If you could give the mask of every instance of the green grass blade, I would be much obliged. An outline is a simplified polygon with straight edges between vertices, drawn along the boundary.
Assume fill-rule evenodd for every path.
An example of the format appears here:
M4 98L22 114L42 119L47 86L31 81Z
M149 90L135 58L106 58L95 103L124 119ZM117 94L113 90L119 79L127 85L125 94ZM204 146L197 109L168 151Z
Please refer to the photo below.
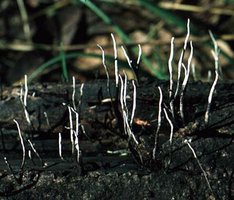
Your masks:
M62 42L60 47L61 47L60 53L61 63L63 75L63 77L66 83L67 82L68 82L69 79L67 66L66 61L66 57L63 44Z
M170 11L165 10L159 7L158 7L156 3L148 0L138 0L139 4L144 7L149 11L151 12L157 16L163 19L167 23L170 25L176 25L176 26L181 28L182 30L186 31L186 20L184 20L170 12Z
M80 1L85 5L91 10L107 24L111 26L115 32L119 35L119 37L123 39L123 41L127 43L132 41L130 39L119 26L114 23L113 22L106 13L105 13L99 8L91 1L90 0L86 0L84 1ZM78 1L80 0L75 0Z

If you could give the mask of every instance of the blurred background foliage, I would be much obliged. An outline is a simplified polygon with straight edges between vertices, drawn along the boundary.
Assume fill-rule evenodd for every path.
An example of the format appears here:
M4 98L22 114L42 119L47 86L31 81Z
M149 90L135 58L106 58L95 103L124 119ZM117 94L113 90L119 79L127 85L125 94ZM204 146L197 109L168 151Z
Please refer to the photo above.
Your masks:
M214 60L211 53L213 46L208 30L212 31L218 43L220 50L220 62L225 80L234 79L234 0L202 0L192 1L184 0L164 1L148 0L0 0L0 71L1 83L10 85L19 83L26 73L29 77L29 81L47 82L52 81L69 81L73 75L77 80L84 81L97 78L105 78L105 73L102 63L101 52L97 45L101 45L105 51L106 57L106 63L112 76L114 67L112 40L110 34L114 34L118 45L122 45L126 47L129 56L135 64L137 57L137 45L141 44L143 52L140 69L138 73L140 79L168 79L167 63L169 58L171 37L175 37L175 59L173 65L175 72L186 33L187 18L191 19L191 33L190 38L193 42L194 50L193 62L195 66L197 79L206 80L209 73L213 79L214 69ZM128 71L128 65L119 47L119 68Z

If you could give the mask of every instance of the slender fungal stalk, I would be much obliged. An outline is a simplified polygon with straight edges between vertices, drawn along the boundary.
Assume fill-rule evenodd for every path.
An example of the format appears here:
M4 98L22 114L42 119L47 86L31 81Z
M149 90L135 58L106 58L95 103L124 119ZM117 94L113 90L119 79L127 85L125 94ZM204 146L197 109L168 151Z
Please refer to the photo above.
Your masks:
M77 163L79 163L80 157L80 153L79 140L78 135L79 137L79 116L78 112L77 112L73 109L71 110L75 113L76 119L76 128L74 132L73 130L73 133L75 137L75 143L74 143L77 153Z
M192 70L193 80L196 81L197 81L196 71L195 66L195 64L193 62L191 66Z
M105 63L105 53L102 47L98 44L96 45L101 49L102 53L102 61L105 71L107 79L107 91L110 95L110 78L108 69Z
M80 96L78 106L78 111L80 114L81 110L81 107L83 96L84 83L82 83L80 87Z
M72 146L72 156L74 153L74 145L73 130L73 126L72 113L71 108L72 107L68 106L69 116L70 129L69 127L70 131L70 139Z
M132 125L134 118L136 107L136 89L135 80L132 80L133 90L133 101L132 112L131 116L130 125L132 128Z
M59 137L58 141L59 147L59 155L61 159L61 160L65 160L64 159L62 155L62 138L61 133L59 133Z
M18 184L19 182L19 180L16 176L11 166L6 157L4 157L4 161L8 168L11 173L16 181L17 181Z
M223 76L222 69L219 64L219 55L220 51L217 43L212 32L209 30L209 33L213 43L214 47L214 51L212 51L213 56L215 61L215 70L218 71L221 77Z
M174 119L174 102L172 98L173 86L173 81L172 66L172 62L174 54L174 37L172 37L171 42L171 47L170 56L168 61L168 65L170 80L169 91L169 95L170 107L173 119Z
M196 154L194 149L192 147L189 140L186 139L184 142L186 144L187 144L191 151L192 151L193 155L197 162L204 176L208 186L209 190L213 193L213 191L211 187L210 182L209 182L207 174L203 168Z
M126 51L124 47L122 45L121 47L125 57L127 60L129 67L133 70L132 64L132 60L130 60L129 56L128 56Z
M75 85L76 83L75 82L75 78L73 75L72 79L73 83L72 86L73 90L72 95L72 102L74 110L76 110L75 99L75 90L76 90Z
M170 79L169 94L169 98L171 101L172 95L173 85L173 81L172 66L172 62L174 54L174 37L172 37L171 40L171 47L170 56L168 62L168 66Z
M23 156L21 165L21 169L23 169L25 162L26 151L25 150L25 146L22 134L21 135L21 131L18 123L15 119L13 121L15 122L17 127L20 140L22 148Z
M157 129L155 135L155 142L153 152L153 158L155 161L156 157L156 154L158 143L159 129L160 131L161 124L162 108L162 104L163 96L162 92L161 87L158 87L159 92L160 96L158 110L158 124Z
M128 116L127 100L127 76L125 72L126 71L123 71L124 75L124 85L123 96L124 106L127 116Z
M29 143L33 151L39 159L44 167L44 163L39 154L30 140L28 138L28 143ZM30 150L30 152L31 152L31 151Z
M211 105L212 99L216 84L217 84L218 78L218 73L219 72L215 71L215 79L210 90L208 98L208 103L205 115L205 122L207 125L209 118L209 114Z
M116 41L114 36L112 32L111 34L112 39L113 43L114 55L114 60L115 72L115 76L116 88L118 88L119 78L118 73L119 75L118 68L118 61L117 57L118 59L117 48Z
M46 120L47 125L50 127L50 123L48 117L47 112L43 112L44 115Z
M140 44L138 44L138 49L139 49L138 53L137 66L136 68L140 67L139 66L142 54L142 49Z
M21 87L21 94L20 99L23 105L23 108L25 113L25 117L28 124L29 125L31 126L31 122L28 111L27 110L27 104L28 88L27 79L27 75L23 76L25 77L25 82L24 87L25 85L24 94L24 99L23 96L23 90Z
M180 97L180 113L182 121L184 122L184 117L183 106L183 102L184 94L188 81L190 73L190 68L192 60L193 54L193 50L192 41L190 41L190 49L191 47L190 55L188 61L187 68L185 68L185 76L183 81L182 86Z
M187 34L184 42L184 46L182 51L180 57L178 64L178 70L177 83L176 90L174 96L174 98L175 100L179 91L180 83L181 73L181 69L184 57L184 54L186 50L188 41L190 34L190 19L188 19L187 24Z
M170 133L170 137L169 142L170 140L170 145L172 145L173 131L174 127L173 129L173 124L169 117L168 116L167 112L165 108L163 108L164 113L168 122L169 122L171 128Z

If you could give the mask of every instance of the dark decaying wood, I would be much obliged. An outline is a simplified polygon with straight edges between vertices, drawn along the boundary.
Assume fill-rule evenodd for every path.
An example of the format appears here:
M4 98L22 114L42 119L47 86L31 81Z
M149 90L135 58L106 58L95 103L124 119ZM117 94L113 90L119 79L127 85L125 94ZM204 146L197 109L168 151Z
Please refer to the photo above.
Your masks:
M0 122L1 130L0 149L1 153L0 168L0 178L9 182L10 179L8 175L16 173L18 183L8 191L5 185L1 185L0 196L12 195L30 188L38 182L40 174L46 171L51 171L55 173L62 171L68 173L75 172L83 173L94 170L117 170L121 172L136 169L136 163L154 171L167 170L176 171L185 170L196 179L196 171L202 173L190 148L184 143L184 139L191 139L191 144L194 148L200 161L205 169L214 169L213 176L208 177L213 181L213 190L216 178L224 185L229 183L233 174L232 164L233 156L234 114L234 82L225 83L219 82L215 89L209 115L209 123L204 123L208 96L212 83L205 83L199 82L189 83L186 89L183 100L184 120L181 119L179 108L179 98L175 99L174 104L175 115L174 120L171 115L168 89L168 82L161 82L157 81L140 84L137 88L136 111L133 124L131 129L137 140L138 145L124 133L123 120L119 97L116 97L116 89L114 81L110 83L110 92L108 92L106 80L96 80L84 84L82 100L80 102L80 90L81 84L76 84L75 101L80 120L79 133L79 140L81 156L79 165L75 162L77 153L71 154L70 129L68 106L73 106L72 96L73 89L71 84L50 84L52 83L30 85L27 98L27 105L26 109L29 114L31 125L26 120L24 107L20 99L21 87L2 88L0 106ZM159 95L158 86L162 87L163 97L163 106L166 110L173 124L173 140L171 145L169 141L171 128L162 111L162 126L159 131L159 143L155 160L151 159L154 146L157 123ZM24 139L26 152L26 162L23 168L19 169L22 161L22 150L16 125L14 119L18 122ZM129 116L131 116L132 107L133 87L129 82L127 94L127 103ZM58 151L58 133L62 133L62 152L65 160L61 161ZM32 151L27 139L31 141L39 154L40 158ZM230 195L230 185L223 189L225 195ZM12 169L8 169L3 157L6 157ZM178 172L178 177L187 181L187 175L183 178ZM31 150L32 158L28 158L28 150ZM75 129L75 114L73 113L73 124ZM198 179L200 184L204 184L203 180ZM29 174L31 178L24 180ZM229 174L224 177L224 173Z
M229 136L233 135L234 129L234 83L218 83L214 93L210 111L208 124L204 124L204 119L209 91L211 87L212 83L204 83L200 82L190 83L187 87L183 101L185 120L182 122L179 112L179 98L174 101L175 113L175 117L173 120L169 111L168 86L168 82L160 82L156 81L140 85L137 89L137 106L132 131L139 141L150 140L149 148L153 148L154 135L157 127L157 120L159 95L158 86L162 87L163 95L163 107L167 109L174 126L175 137L187 135L214 136ZM28 124L20 97L21 87L2 88L0 107L0 117L1 133L6 146L7 137L13 136L17 137L17 131L16 126L13 120L17 120L23 133L34 139L40 139L58 138L58 133L61 132L63 136L69 138L69 130L65 127L69 127L68 105L73 106L72 97L73 90L71 84L38 84L30 86L27 98L27 110L30 117L31 125ZM86 132L80 135L81 139L81 143L86 140L108 140L111 138L126 139L126 135L123 133L121 109L119 103L115 97L115 85L112 81L110 85L112 103L110 100L110 95L107 89L106 80L99 80L95 81L84 83L83 94L79 110L80 122ZM160 134L169 137L170 131L170 127L162 113L162 122ZM129 85L127 95L129 115L131 114L132 106L132 88L130 82ZM76 84L75 103L77 108L80 100L80 84ZM73 122L75 125L75 116L73 116ZM88 149L90 147L83 147Z
M20 87L2 88L0 107L0 122L2 130L4 129L6 134L11 130L15 130L13 119L15 119L19 122L21 129L25 132L29 132L33 134L54 133L63 132L68 119L67 110L67 105L72 106L72 85L68 84L45 84L41 85L38 84L29 86L29 91L27 99L27 109L33 126L29 126L25 118L24 110L20 98ZM179 114L179 101L175 99L174 106L175 104L176 115L174 121L176 128L182 128L188 126L190 122L196 122L205 129L211 128L221 134L233 134L233 115L234 91L234 82L226 83L218 83L215 90L212 101L209 122L207 126L203 123L205 113L207 106L207 102L209 91L211 87L211 83L205 83L197 82L188 84L184 97L184 108L185 122L182 124ZM85 83L84 85L82 102L80 112L81 123L89 129L96 126L100 126L105 129L104 125L113 128L115 115L111 116L112 105L110 101L110 96L106 88L106 80L99 80ZM157 122L159 94L157 86L161 86L163 93L163 103L165 108L169 109L168 98L168 82L156 82L140 85L137 89L137 105L135 119L135 124L149 126L154 126ZM75 104L78 106L80 91L80 84L76 84ZM130 89L127 94L129 109L131 112L132 94L132 88L130 83ZM115 86L112 82L111 87L112 98L115 98ZM166 123L162 123L162 127L166 127ZM221 132L225 127L227 131ZM185 134L192 134L192 132L184 133ZM107 124L111 120L112 124ZM48 117L49 124L46 122Z

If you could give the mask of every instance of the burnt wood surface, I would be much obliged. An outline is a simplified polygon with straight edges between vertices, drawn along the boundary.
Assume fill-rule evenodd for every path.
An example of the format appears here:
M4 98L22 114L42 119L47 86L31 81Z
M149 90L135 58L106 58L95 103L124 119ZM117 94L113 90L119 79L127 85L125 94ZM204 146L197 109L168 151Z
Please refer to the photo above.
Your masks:
M21 87L2 87L1 91L0 112L0 122L1 128L6 134L11 130L16 130L14 119L18 121L22 130L33 134L54 133L62 132L68 120L67 110L67 105L72 106L72 84L54 84L48 83L44 84L29 85L29 90L27 100L27 110L29 114L32 125L28 125L20 98L20 93ZM196 122L205 129L211 128L221 134L233 134L234 120L234 106L234 82L224 83L217 83L213 97L208 124L203 123L206 109L209 92L212 83L193 82L188 84L184 97L184 108L185 122L182 123L179 114L179 101L177 98L174 103L175 109L175 117L174 122L177 129L189 126L191 122ZM104 128L109 118L108 112L112 110L109 93L107 91L106 80L97 80L88 82L84 84L82 103L80 109L81 124L92 130L92 126L98 125ZM142 126L154 126L157 122L159 94L157 87L160 86L163 92L163 103L165 108L169 109L168 91L168 82L160 82L156 81L143 84L137 87L137 103L135 121L136 126L142 121ZM128 99L129 110L131 110L132 102L132 88L130 83L130 88L127 93ZM78 107L80 92L80 84L76 84L75 102ZM112 81L110 85L112 97L115 100L115 85ZM165 127L167 123L162 123L162 127ZM187 134L193 134L190 130ZM191 131L196 131L194 127ZM225 129L225 131L220 130Z
M179 98L174 100L175 114L174 120L169 112L168 86L168 82L160 82L157 81L140 84L137 88L136 111L132 129L134 135L143 143L147 140L152 141L146 146L152 147L157 126L158 105L159 95L158 86L162 87L163 95L163 107L166 108L174 125L174 137L183 136L196 135L205 137L209 136L230 137L234 134L234 82L218 83L214 93L209 116L209 120L207 124L204 122L204 118L207 106L207 100L212 83L205 83L199 82L189 83L186 89L183 102L185 118L183 122L179 113ZM44 84L29 85L26 110L28 111L31 123L27 122L22 102L20 100L21 87L2 88L0 107L0 119L2 142L0 148L8 148L13 144L6 141L18 136L16 125L13 120L17 120L20 126L21 132L29 138L36 139L40 141L58 138L58 133L61 132L64 138L69 138L69 128L68 105L73 106L72 97L73 90L71 84L55 84L48 83ZM106 80L96 80L84 84L82 99L80 101L80 88L81 84L76 84L75 99L75 103L79 113L80 119L80 123L85 131L79 135L81 144L87 141L92 144L91 140L96 142L101 141L107 144L112 141L121 139L126 140L126 136L123 132L121 110L119 101L119 97L115 97L116 92L115 83L110 82L110 93L107 89ZM170 127L162 112L162 120L160 134L166 138L170 136ZM130 116L132 108L132 88L130 82L127 93L127 103ZM73 114L73 124L75 124L75 118ZM83 145L87 147L93 145ZM112 101L109 100L112 96Z
M175 116L173 120L170 110L168 92L169 83L165 81L154 81L140 84L137 88L137 106L132 131L139 143L137 145L123 133L122 120L122 113L114 82L110 82L110 94L107 89L107 80L97 80L84 83L83 96L79 108L81 84L76 84L75 101L80 118L80 122L79 141L81 153L81 159L79 164L75 161L76 156L71 154L71 148L68 111L68 105L73 106L72 97L72 84L30 84L27 100L27 110L30 117L31 125L27 122L23 105L20 99L21 87L2 87L0 107L0 119L1 131L0 148L1 152L0 171L0 176L3 182L8 175L16 173L24 183L17 183L8 193L6 188L0 191L2 196L13 195L32 187L38 182L38 176L50 171L56 174L62 172L84 174L92 170L116 171L123 173L136 169L140 166L153 171L160 171L164 174L165 170L173 172L184 170L195 178L197 174L202 173L190 148L184 143L185 139L191 139L191 144L194 148L203 167L211 173L208 179L211 179L212 189L216 190L218 180L224 184L224 197L232 195L232 186L230 182L233 177L233 147L234 119L234 82L219 82L215 89L211 106L208 123L203 122L207 106L207 100L212 83L193 82L188 84L184 96L183 104L185 117L182 121L179 112L179 98L174 101ZM159 133L159 146L156 153L156 160L151 159L154 146L155 132L157 128L157 120L159 96L158 85L163 89L163 106L167 111L174 126L172 145L169 141L170 133L170 126L163 113L161 127ZM22 158L22 148L14 119L18 121L25 143L26 151L32 150L26 139L33 141L34 146L41 157L39 158L33 153L33 159L26 158L25 168L20 169ZM130 82L127 93L127 103L129 112L131 114L133 90ZM60 159L58 152L58 133L62 133L62 145L64 161ZM21 174L34 174L25 182ZM11 171L6 164L3 157L6 157L11 166ZM197 180L202 184L206 185L204 177ZM75 115L73 115L73 124L75 124ZM213 191L213 195L220 195Z

